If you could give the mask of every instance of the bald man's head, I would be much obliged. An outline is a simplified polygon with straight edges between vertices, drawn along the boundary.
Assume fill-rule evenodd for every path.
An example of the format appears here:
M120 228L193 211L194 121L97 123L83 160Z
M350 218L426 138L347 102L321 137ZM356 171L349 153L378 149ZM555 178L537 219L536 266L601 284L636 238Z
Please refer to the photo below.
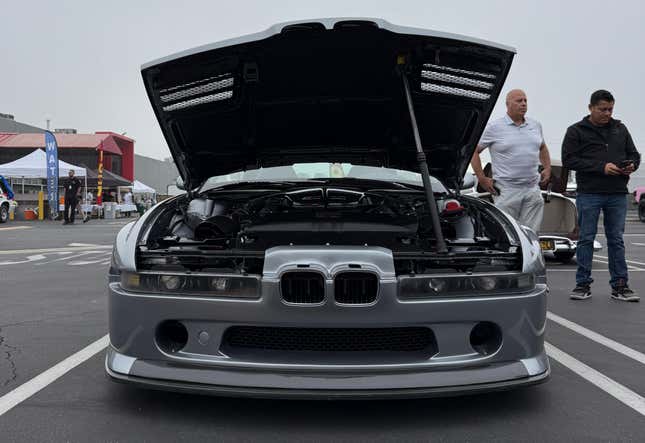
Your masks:
M519 89L514 89L509 91L506 98L507 113L511 119L515 122L522 122L527 111L527 98L525 92Z

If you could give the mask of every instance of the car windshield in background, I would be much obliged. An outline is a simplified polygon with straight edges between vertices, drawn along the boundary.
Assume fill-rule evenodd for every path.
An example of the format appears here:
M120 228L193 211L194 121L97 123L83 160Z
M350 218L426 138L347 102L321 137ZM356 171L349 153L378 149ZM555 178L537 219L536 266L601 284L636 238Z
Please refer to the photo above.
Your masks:
M419 186L423 186L421 175L410 171L359 165L353 165L349 163L333 163L321 162L317 163L299 163L287 166L263 168L208 178L202 189L206 189L239 182L270 182L337 179L348 178L404 183ZM431 176L431 181L434 192L446 192L445 187L435 178Z

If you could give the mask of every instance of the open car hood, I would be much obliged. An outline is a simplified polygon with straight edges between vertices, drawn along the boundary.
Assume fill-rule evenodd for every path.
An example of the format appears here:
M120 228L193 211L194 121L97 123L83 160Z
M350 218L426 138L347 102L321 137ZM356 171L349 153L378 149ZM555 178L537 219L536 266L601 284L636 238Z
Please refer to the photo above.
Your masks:
M473 152L498 97L514 56L512 48L466 37L420 29L400 27L378 19L323 19L276 25L263 32L193 49L146 64L141 68L145 87L174 159L188 189L197 187L209 177L249 169L309 162L345 162L415 171L419 170L414 139L401 77L408 76L422 145L427 156L430 173L451 188L459 187Z

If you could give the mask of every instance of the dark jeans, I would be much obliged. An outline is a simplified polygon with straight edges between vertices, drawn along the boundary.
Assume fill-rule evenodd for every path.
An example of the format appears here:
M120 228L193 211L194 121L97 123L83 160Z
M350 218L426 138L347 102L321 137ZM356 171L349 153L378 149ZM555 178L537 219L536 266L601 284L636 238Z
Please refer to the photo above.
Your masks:
M610 275L610 286L615 287L618 282L627 284L628 276L623 238L627 206L626 195L622 193L602 194L592 194L578 193L576 200L578 215L578 221L580 232L576 255L577 262L576 285L592 284L591 272L593 253L593 243L596 235L599 215L602 209L604 226L607 243L608 264Z
M67 222L74 222L75 218L75 212L77 201L76 196L65 196L64 209L64 220Z

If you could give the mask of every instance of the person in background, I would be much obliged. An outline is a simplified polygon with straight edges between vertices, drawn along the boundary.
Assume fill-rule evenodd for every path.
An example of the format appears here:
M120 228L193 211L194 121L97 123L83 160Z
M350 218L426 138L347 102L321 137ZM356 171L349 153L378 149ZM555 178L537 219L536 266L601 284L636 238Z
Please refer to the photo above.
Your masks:
M640 155L627 128L621 121L612 118L615 101L612 94L605 90L598 90L591 95L588 115L568 128L562 144L562 154L563 166L576 172L577 189L576 204L578 212L579 237L576 253L577 264L576 285L569 297L574 300L585 300L591 297L593 246L596 234L600 211L602 210L604 229L607 242L608 265L610 274L611 298L620 301L638 302L640 299L628 285L628 271L625 259L625 250L623 238L627 206L627 186L630 176L640 165Z
M79 195L81 187L81 182L75 175L74 170L69 170L68 174L68 178L64 180L64 187L65 191L64 198L64 220L63 225L72 224L74 223L75 215L75 211L77 204L77 200L80 200Z
M79 212L78 213L83 215L83 223L84 223L88 222L90 218L88 214L86 214L83 208L83 202L79 194L79 198L77 198L77 202L75 210Z
M133 204L133 198L132 194L130 190L127 190L123 197L123 203L126 204Z
M488 124L472 157L471 164L481 186L493 196L494 204L514 218L520 223L538 232L542 223L544 203L538 184L547 184L551 177L551 164L549 151L543 137L541 123L525 116L528 108L526 95L523 90L515 89L507 93L506 102L507 112L503 117L493 121ZM480 153L487 148L490 150L493 178L485 176L481 164ZM541 162L543 169L541 175L537 171Z

